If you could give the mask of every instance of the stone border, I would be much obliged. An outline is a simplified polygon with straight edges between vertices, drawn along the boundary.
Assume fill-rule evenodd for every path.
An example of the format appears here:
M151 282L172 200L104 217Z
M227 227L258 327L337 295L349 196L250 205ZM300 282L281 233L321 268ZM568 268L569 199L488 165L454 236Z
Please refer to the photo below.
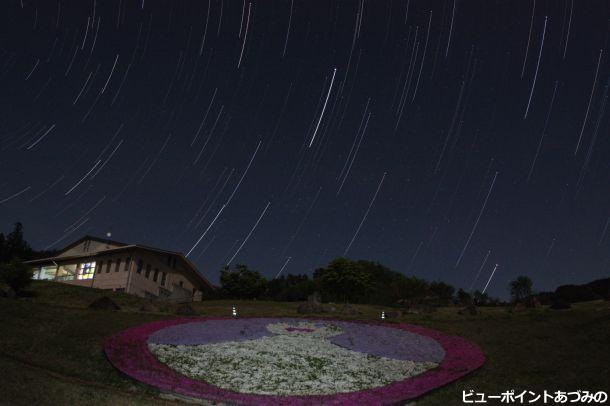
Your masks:
M404 323L396 324L371 321L361 321L343 320L347 322L370 324L391 328L396 328L431 338L439 343L445 351L445 357L437 368L416 376L384 386L360 391L330 395L290 396L247 394L223 389L187 377L161 363L149 352L147 342L149 335L164 328L186 323L231 319L231 317L198 317L172 319L148 323L121 331L107 339L104 344L104 350L109 361L119 370L132 378L166 392L193 398L244 405L257 404L292 405L309 405L330 404L339 405L390 404L414 399L436 388L452 382L482 366L485 359L479 347L460 337L447 335L437 331ZM311 320L332 321L327 319L310 317ZM275 317L279 320L289 317Z

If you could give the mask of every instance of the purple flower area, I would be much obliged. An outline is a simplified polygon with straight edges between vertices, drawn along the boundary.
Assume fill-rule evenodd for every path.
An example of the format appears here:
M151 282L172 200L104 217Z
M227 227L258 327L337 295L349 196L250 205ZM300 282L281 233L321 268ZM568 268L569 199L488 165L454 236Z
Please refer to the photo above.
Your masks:
M383 357L401 360L409 360L419 362L424 362L428 361L438 363L445 357L445 352L440 344L428 337L412 333L405 330L376 325L344 322L332 322L343 330L342 334L329 338L332 343L351 350Z
M173 326L157 331L148 338L148 343L161 344L186 345L196 345L217 343L229 341L240 341L253 340L267 336L274 335L266 329L266 325L274 319L228 319L226 320L215 320L201 321Z

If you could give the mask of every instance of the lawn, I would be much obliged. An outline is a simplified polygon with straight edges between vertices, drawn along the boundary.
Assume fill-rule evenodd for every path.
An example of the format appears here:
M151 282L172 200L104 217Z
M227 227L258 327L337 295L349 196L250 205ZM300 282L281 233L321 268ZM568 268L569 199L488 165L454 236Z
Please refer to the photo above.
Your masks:
M136 404L174 404L171 400L160 397L159 393L122 375L109 364L101 349L105 338L120 330L146 322L173 317L173 306L168 306L155 313L139 312L144 300L134 296L46 282L36 282L32 287L32 297L16 299L0 298L0 370L7 371L0 380L1 404ZM577 304L571 310L553 311L545 307L511 312L504 308L483 308L481 314L474 316L459 315L456 308L443 308L434 313L405 315L398 320L461 336L470 340L481 347L487 359L483 367L464 379L434 391L417 400L417 405L461 405L462 390L470 389L488 394L497 394L513 388L518 393L524 390L541 391L610 390L610 379L607 371L610 360L610 303L600 301ZM296 316L297 303L285 303L258 301L207 301L194 304L194 308L202 315L229 315L234 304L240 316ZM103 295L109 295L122 309L117 312L88 310L88 303ZM331 316L346 319L378 319L382 308L374 306L355 305L363 314L356 316Z

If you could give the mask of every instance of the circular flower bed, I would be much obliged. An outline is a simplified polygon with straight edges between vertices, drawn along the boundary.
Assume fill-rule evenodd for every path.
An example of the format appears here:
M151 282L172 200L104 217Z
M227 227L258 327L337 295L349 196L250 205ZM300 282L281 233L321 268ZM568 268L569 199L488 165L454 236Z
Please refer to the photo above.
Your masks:
M463 339L413 325L309 319L273 318L209 318L170 319L124 330L106 341L105 350L109 359L119 370L136 379L165 391L191 397L242 404L388 404L415 398L434 388L455 380L481 366L484 358L479 348Z

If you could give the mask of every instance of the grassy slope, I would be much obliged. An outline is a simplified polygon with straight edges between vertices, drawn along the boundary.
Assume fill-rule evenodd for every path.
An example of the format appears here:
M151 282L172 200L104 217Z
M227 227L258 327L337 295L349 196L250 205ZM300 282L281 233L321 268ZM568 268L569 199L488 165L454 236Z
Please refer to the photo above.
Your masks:
M127 327L172 316L170 307L163 313L142 313L138 311L144 299L128 295L52 283L39 282L32 287L37 296L17 300L0 299L0 371L13 371L0 379L0 403L25 404L171 404L159 398L156 392L120 374L107 362L101 349L104 338ZM439 389L417 401L417 405L461 405L461 391L471 389L489 394L498 394L509 389L538 391L610 390L607 368L610 363L610 302L591 302L578 305L572 310L556 312L544 308L511 313L502 308L487 308L478 316L457 316L455 308L441 309L434 314L404 316L401 320L465 337L480 345L488 359L483 368L458 382ZM246 302L213 301L195 304L195 308L203 315L229 315L232 305L237 305L240 316L295 316L297 304L258 301ZM118 312L92 311L86 308L91 301L107 293L123 308ZM359 318L379 318L380 308L372 306L357 306L363 313Z

